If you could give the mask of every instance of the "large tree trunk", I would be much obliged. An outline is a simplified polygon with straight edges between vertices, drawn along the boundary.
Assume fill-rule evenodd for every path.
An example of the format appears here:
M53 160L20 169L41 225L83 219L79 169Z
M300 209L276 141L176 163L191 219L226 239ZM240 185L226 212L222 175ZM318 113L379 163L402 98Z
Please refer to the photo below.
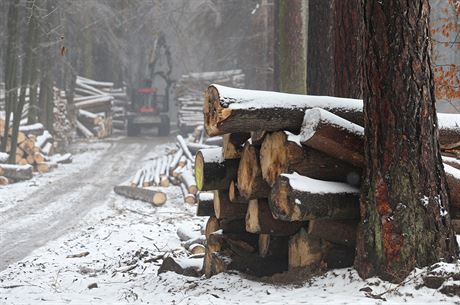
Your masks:
M303 0L282 0L276 1L277 7L277 16L278 20L277 33L277 51L278 61L277 74L279 91L291 93L306 94L307 77L306 64L307 31L308 9L307 11L308 2Z
M428 20L430 10L428 0L415 0L411 1L389 0L381 2L364 0L364 80L364 90L366 176L362 190L361 207L361 221L358 238L356 266L360 275L366 277L377 275L393 281L401 281L416 267L426 266L440 260L451 261L457 256L457 245L449 212L449 200L446 188L446 179L439 150L438 134L433 81L430 58L431 47Z
M8 138L10 122L10 114L14 111L16 103L17 93L16 84L17 86L17 79L16 74L18 61L17 56L18 51L17 49L19 33L18 32L18 12L19 0L9 0L8 20L7 25L8 35L7 48L4 67L5 65L5 127L3 135L3 140L1 144L1 151L5 152L7 147ZM15 155L10 155L10 163Z

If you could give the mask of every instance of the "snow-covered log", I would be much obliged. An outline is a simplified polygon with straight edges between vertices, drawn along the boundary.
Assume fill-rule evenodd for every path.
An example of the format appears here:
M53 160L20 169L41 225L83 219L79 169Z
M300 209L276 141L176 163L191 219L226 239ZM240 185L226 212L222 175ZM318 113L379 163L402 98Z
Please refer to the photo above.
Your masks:
M197 184L194 176L192 172L193 171L185 170L180 174L180 178L185 185L188 191L188 193L196 195L195 194L197 193L198 189L196 184Z
M348 121L338 116L320 108L315 108L306 111L300 134L300 140L302 144L323 152L338 159L359 167L363 167L364 163L364 128Z
M0 164L0 176L3 176L10 179L19 180L28 180L32 178L33 176L33 167L30 165L16 165L4 164Z
M39 123L35 123L37 124L25 125L21 126L20 125L19 130L28 136L32 134L33 135L38 136L42 135L44 131L44 127L43 124Z
M268 133L264 139L260 149L260 160L262 175L265 180L269 185L273 185L280 174L296 172L301 175L316 179L332 181L346 182L353 185L358 185L360 181L361 169L352 165L332 157L315 149L300 145L299 136L295 136L289 133L281 131L278 132Z
M211 192L199 192L197 196L197 208L196 215L199 216L213 216L215 215L214 210L214 194Z
M210 136L238 132L245 132L259 130L273 131L286 130L297 133L302 123L305 110L318 107L325 109L359 125L363 125L362 100L331 97L301 95L264 91L239 89L216 85L210 85L206 91L203 111L206 131Z
M202 191L225 189L228 189L230 182L237 177L238 164L239 160L225 160L222 155L222 147L215 148L203 149L196 154L195 163L195 176L198 189Z
M177 141L178 143L182 149L186 157L191 161L195 160L192 154L189 149L188 150L187 144L183 137L181 135L177 135Z
M8 153L0 152L0 163L6 163L8 161L9 155Z
M288 221L303 221L317 219L359 219L359 189L344 183L324 181L313 179L295 174L284 174L280 175L275 184L270 195L270 207L274 217L281 220Z

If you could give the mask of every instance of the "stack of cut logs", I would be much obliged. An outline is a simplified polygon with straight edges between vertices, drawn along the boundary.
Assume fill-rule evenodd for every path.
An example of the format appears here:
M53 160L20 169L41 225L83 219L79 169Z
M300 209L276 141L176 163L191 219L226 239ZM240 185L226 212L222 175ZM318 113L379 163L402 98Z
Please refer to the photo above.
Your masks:
M81 77L77 77L75 90L74 105L77 117L76 124L77 132L82 136L86 138L104 138L112 134L112 102L114 97L107 92L113 90L114 83L108 82L100 82Z
M11 149L11 138L8 139L6 153L0 153L0 185L9 184L21 180L27 180L32 178L34 170L43 173L48 172L57 167L57 163L68 163L72 162L72 155L68 153L63 155L57 154L53 156L54 142L52 135L39 123L31 125L20 126L18 137L18 145L16 148L16 165L5 164L8 160ZM0 141L3 134L5 126L4 120L0 119Z
M114 191L118 194L134 199L145 201L158 206L166 203L166 195L163 188L172 185L180 186L185 203L192 204L196 203L196 199L198 190L193 172L194 166L194 155L199 149L206 148L213 148L222 143L222 137L217 137L204 139L204 127L197 127L194 133L189 136L187 140L179 134L176 139L177 148L170 151L165 155L149 160L143 167L139 169L131 179L126 183L115 187Z
M127 109L129 105L129 100L126 92L126 88L112 88L114 89L107 90L108 94L114 97L112 109L112 126L114 130L121 131L126 131L126 119Z
M206 252L203 269L207 277L233 269L259 276L264 276L288 270L300 270L314 273L322 270L351 266L353 262L357 227L360 215L359 206L359 187L364 161L364 139L362 101L352 99L298 95L237 89L212 84L206 91L204 106L205 129L210 136L224 135L223 147L202 149L196 154L195 173L198 190L213 192L199 197L197 216L210 216L206 228ZM450 114L438 114L441 147L452 149L460 144L460 115ZM451 157L443 157L450 191L453 217L460 211L460 161Z
M197 73L191 73L186 75L182 75L177 84L175 93L178 112L178 119L177 124L182 133L186 133L190 132L195 128L203 125L202 105L203 103L203 92L209 83L214 81L229 86L239 88L243 88L245 85L245 76L241 70L228 70L226 71L207 72Z

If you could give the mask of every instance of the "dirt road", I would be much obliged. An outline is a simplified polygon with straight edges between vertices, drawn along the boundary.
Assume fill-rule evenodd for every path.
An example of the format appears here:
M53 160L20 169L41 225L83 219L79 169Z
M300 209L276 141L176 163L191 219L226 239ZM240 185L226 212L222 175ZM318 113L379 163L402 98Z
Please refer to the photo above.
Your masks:
M123 138L106 140L105 151L85 170L64 176L45 187L40 187L18 204L1 213L0 220L0 271L4 270L8 265L20 260L33 250L62 235L70 229L91 209L104 203L115 185L128 178L138 167L142 159L158 145L171 142L171 138L149 137Z

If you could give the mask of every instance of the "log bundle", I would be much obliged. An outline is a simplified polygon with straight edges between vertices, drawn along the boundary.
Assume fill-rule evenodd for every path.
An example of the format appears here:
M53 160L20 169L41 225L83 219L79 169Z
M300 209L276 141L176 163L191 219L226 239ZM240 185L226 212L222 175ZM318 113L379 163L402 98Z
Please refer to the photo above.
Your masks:
M236 270L259 276L300 269L314 274L324 270L351 266L354 260L357 226L360 220L359 200L360 194L359 190L364 163L364 138L362 101L350 99L296 95L224 87L219 85L211 85L206 92L203 109L205 129L209 136L223 135L222 148L202 148L196 155L195 174L198 190L213 191L213 196L205 196L198 204L197 216L209 216L205 235L207 239L203 270L207 277L231 270ZM452 211L460 211L460 161L453 157L451 152L450 156L443 159L450 191ZM440 115L440 141L445 152L455 146L460 139L459 115Z
M176 98L176 103L178 111L178 118L177 123L180 130L184 133L192 131L195 127L203 125L203 116L202 112L203 104L203 92L204 90L210 82L216 82L230 86L240 88L244 88L245 76L241 70L229 70L225 71L208 72L196 73L192 73L181 76L176 86L176 90L175 94Z
M154 157L145 162L142 167L137 170L127 182L114 188L115 192L126 197L149 202L157 206L165 203L167 199L165 189L170 186L174 186L179 188L183 196L184 203L193 204L200 202L197 213L205 215L209 213L210 210L214 210L212 192L200 192L199 182L195 177L195 156L200 149L220 149L215 143L222 143L222 137L205 139L203 126L195 128L195 131L186 138L180 135L176 136L176 147L170 150L164 155Z
M63 155L54 153L56 142L55 137L48 132L41 123L27 125L23 125L19 127L18 139L17 143L15 159L15 164L7 164L11 150L11 128L8 136L6 153L0 153L0 184L3 185L12 183L18 181L31 179L33 176L33 172L46 173L51 171L59 165L57 164L72 162L72 155L69 153ZM3 140L2 136L6 127L4 119L0 119L0 141Z
M75 110L75 121L77 134L85 138L104 138L110 136L113 130L113 105L115 102L114 94L119 99L126 99L123 91L115 89L113 82L101 82L78 76L77 77L75 87L75 96L73 100L73 106ZM124 121L120 125L118 121L124 119L124 110L117 109L117 126L124 129Z

